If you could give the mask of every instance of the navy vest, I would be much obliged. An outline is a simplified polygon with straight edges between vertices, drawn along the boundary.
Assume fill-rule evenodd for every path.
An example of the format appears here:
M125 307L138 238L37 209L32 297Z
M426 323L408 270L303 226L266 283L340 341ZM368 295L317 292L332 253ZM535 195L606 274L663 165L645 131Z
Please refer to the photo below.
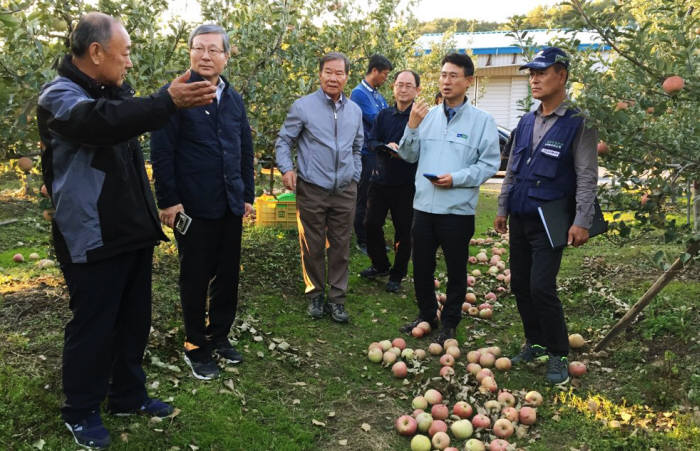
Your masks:
M572 143L583 121L577 110L569 109L564 116L558 118L555 123L543 137L533 151L532 142L535 118L534 112L527 113L520 121L517 128L515 145L513 149L511 171L514 177L514 182L509 193L508 202L508 213L519 215L530 215L537 214L537 207L543 202L568 197L574 198L576 189L576 176L573 158Z

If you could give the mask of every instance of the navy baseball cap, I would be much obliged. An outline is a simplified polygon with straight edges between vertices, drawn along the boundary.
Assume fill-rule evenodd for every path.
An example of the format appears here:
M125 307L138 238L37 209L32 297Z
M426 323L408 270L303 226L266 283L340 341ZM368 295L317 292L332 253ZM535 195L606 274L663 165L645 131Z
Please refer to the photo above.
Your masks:
M543 70L556 63L561 63L568 71L569 65L569 57L562 49L555 47L545 47L536 54L534 59L525 65L520 66L519 70L522 70L526 68L530 68L538 70Z

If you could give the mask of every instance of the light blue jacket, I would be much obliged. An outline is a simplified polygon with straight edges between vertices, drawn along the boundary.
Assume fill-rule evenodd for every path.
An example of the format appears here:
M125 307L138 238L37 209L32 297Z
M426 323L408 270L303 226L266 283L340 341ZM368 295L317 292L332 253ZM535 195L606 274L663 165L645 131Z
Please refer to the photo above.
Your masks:
M415 180L416 191L413 205L414 209L428 213L441 214L474 215L477 203L480 185L496 173L500 163L500 154L497 128L495 121L491 115L465 102L448 124L443 106L432 107L417 129L412 129L407 126L400 142L398 153L405 160L412 163L418 161L418 167ZM437 175L451 174L453 181L453 188L440 188L435 186L422 174L429 173Z

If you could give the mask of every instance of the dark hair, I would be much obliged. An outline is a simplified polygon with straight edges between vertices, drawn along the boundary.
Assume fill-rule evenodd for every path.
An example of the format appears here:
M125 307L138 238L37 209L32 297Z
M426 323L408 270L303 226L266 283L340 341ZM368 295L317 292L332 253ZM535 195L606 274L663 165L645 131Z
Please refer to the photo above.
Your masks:
M443 97L442 93L441 91L437 91L436 96L435 94L435 99L434 99L436 102Z
M394 82L395 82L400 74L407 72L412 74L414 78L416 86L417 87L421 86L420 85L420 78L419 74L412 70L408 69L404 69L395 73L394 78Z
M92 43L96 42L106 48L112 36L112 28L114 24L119 22L114 18L105 14L97 12L91 12L81 17L78 23L70 36L70 50L73 56L77 57L81 57L85 54Z
M552 64L552 66L557 74L564 70L566 71L566 76L565 83L567 80L568 82L569 72L568 68L564 64L557 62L556 62Z
M199 35L206 34L217 34L221 35L224 49L223 49L226 54L230 53L230 48L229 37L225 30L221 26L214 24L205 24L197 26L190 34L188 41L188 47L192 49L192 44L195 37Z
M345 71L346 75L349 71L349 61L347 57L343 53L337 52L329 52L319 59L319 72L322 72L324 67L325 63L330 61L341 60L344 62Z
M464 54L456 53L450 53L443 58L441 65L448 63L454 64L462 68L464 72L465 76L472 76L474 73L474 67L473 63L471 59L468 55Z
M366 74L370 74L374 68L381 72L385 70L392 70L393 68L392 64L387 58L382 55L378 54L374 54L369 58L369 62L368 67Z

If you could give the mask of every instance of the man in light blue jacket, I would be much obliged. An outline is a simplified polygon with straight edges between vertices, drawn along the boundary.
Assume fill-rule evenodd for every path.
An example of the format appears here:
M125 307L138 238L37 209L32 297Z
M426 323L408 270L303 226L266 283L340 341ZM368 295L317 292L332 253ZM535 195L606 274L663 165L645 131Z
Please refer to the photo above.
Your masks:
M449 338L454 338L466 292L466 268L469 242L474 232L474 217L480 185L497 172L500 161L500 151L496 124L492 116L471 106L467 101L466 92L473 80L474 66L468 55L453 53L444 57L439 81L444 103L429 110L427 104L420 99L414 105L397 153L408 162L418 162L415 185L413 232L413 258L415 291L419 307L419 314L416 320L401 327L401 331L408 333L420 322L428 321L434 329L438 325L437 306L434 289L434 277L437 247L441 247L445 256L448 275L447 299L441 315L442 328L437 340L440 344Z
M319 76L321 89L294 102L280 130L275 148L277 165L283 176L283 183L289 190L296 190L297 210L302 265L306 296L309 302L308 314L316 320L328 312L334 321L344 323L349 319L344 307L348 282L349 249L357 194L357 186L361 172L361 150L364 140L361 109L342 93L347 82L349 63L344 54L332 52L321 58ZM296 143L298 171L294 171L292 150ZM324 298L326 278L330 287L326 304Z

